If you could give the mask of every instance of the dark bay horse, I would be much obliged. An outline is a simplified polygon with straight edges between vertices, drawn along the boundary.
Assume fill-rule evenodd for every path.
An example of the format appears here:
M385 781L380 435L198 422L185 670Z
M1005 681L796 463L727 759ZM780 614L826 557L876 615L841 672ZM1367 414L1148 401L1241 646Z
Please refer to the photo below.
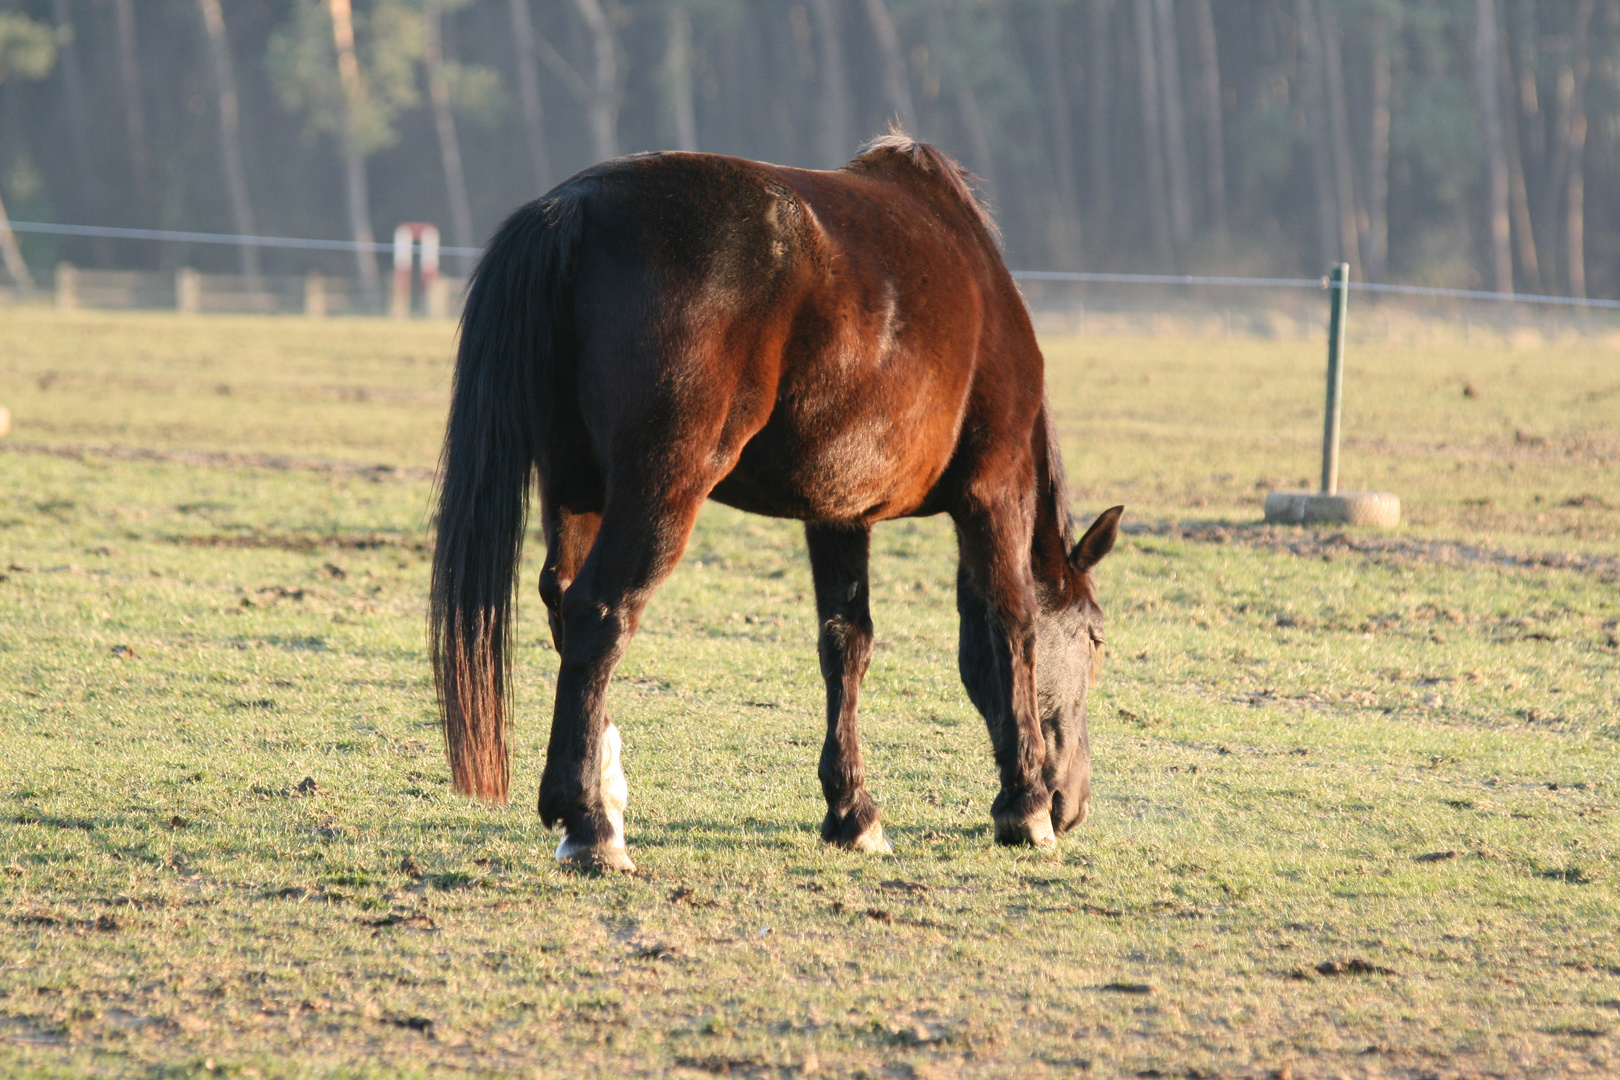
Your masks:
M559 860L627 871L618 733L605 713L609 680L652 593L678 563L703 500L804 522L820 621L819 654L827 688L827 732L818 772L828 807L822 837L849 849L888 851L857 743L856 704L874 641L868 606L868 549L873 523L906 516L950 514L958 537L959 671L972 701L987 721L1002 785L992 808L998 842L1049 847L1090 810L1086 692L1102 647L1102 621L1089 572L1114 544L1122 507L1107 510L1073 543L1062 466L1044 391L1043 360L1023 303L997 249L993 226L956 165L934 148L891 134L837 171L808 171L707 154L661 153L613 160L587 170L509 216L483 253L467 294L444 451L430 612L430 644L453 777L459 791L503 802L510 782L505 732L514 593L531 477L536 477L547 549L539 586L560 660L554 716L539 797L541 821L565 827Z

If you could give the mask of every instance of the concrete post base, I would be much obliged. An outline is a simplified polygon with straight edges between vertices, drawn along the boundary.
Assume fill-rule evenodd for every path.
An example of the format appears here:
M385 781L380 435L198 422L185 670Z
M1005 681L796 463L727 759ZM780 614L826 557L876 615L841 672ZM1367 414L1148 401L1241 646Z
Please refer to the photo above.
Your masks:
M1278 491L1267 494L1264 506L1265 522L1272 524L1335 524L1394 529L1400 523L1400 502L1398 496L1387 493L1341 493L1333 495L1295 491Z

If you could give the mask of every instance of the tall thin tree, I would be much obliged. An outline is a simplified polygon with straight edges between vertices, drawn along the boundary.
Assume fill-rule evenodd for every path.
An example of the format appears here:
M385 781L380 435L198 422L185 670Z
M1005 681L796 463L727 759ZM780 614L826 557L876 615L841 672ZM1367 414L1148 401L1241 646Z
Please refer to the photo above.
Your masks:
M453 235L458 246L469 248L474 246L472 218L466 177L451 99L447 65L444 55L443 36L443 11L439 5L429 2L423 10L424 56L430 100L445 181ZM462 255L460 259L464 270L470 259Z
M247 184L242 149L239 96L228 34L219 0L198 0L206 37L219 118L219 142L222 172L235 230L240 236L254 236L257 232L256 216ZM250 278L260 277L261 269L258 245L244 240L237 247L240 272Z
M1518 100L1512 53L1509 47L1510 27L1504 24L1499 35L1498 69L1500 74L1498 87L1505 155L1508 171L1512 236L1520 274L1526 287L1533 293L1543 293L1540 263L1525 173L1523 149L1521 145Z
M1591 58L1590 31L1596 0L1577 0L1572 22L1571 92L1569 97L1567 135L1569 149L1565 177L1565 248L1568 281L1571 295L1584 298L1587 294L1585 244L1585 148L1588 132L1585 98Z
M1319 262L1324 268L1342 257L1342 240L1339 230L1338 201L1335 193L1333 164L1328 127L1321 26L1313 0L1295 0L1301 41L1300 69L1297 76L1308 129L1319 239Z
M1052 154L1057 209L1051 234L1055 263L1062 270L1078 265L1079 247L1078 200L1070 94L1063 60L1065 55L1061 9L1055 2L1044 5L1041 27L1043 64L1047 94L1047 115L1050 123Z
M1154 252L1161 266L1168 269L1175 261L1165 168L1160 97L1161 87L1156 56L1156 43L1153 22L1153 0L1135 0L1134 15L1143 148L1147 178L1147 196L1150 226Z
M55 22L63 100L68 121L69 147L74 161L80 206L76 212L93 221L101 212L101 190L91 148L90 126L80 53L70 0L52 0L52 15Z
M1105 243L1111 222L1113 195L1112 190L1110 120L1112 113L1112 66L1113 51L1110 33L1110 16L1114 0L1090 0L1088 17L1087 110L1087 173L1090 183L1089 201L1092 211L1092 235L1104 234L1101 238Z
M1186 137L1185 112L1176 21L1172 0L1155 0L1154 19L1159 77L1161 85L1160 101L1163 112L1163 127L1173 242L1179 256L1184 253L1192 233L1192 198L1191 173Z
M1217 40L1211 0L1193 0L1192 7L1198 45L1205 176L1206 210L1210 226L1217 232L1224 232L1226 227L1225 142L1223 128L1224 99L1219 67Z
M0 33L0 84L13 76L29 79L42 79L50 72L57 58L57 36L49 25L23 16L9 18ZM15 237L4 202L0 199L0 259L18 292L25 296L33 293L35 284Z
M528 0L509 0L509 11L516 61L518 94L535 190L540 193L549 189L552 172L545 132L544 112L539 89L538 65L535 48L535 36Z
M139 50L133 0L115 0L114 6L118 45L120 77L124 108L126 136L128 142L135 196L138 205L144 210L150 201L150 163L142 82L140 75Z
M1327 114L1340 249L1353 277L1363 279L1360 251L1360 240L1364 227L1358 212L1354 157L1350 136L1348 99L1343 70L1341 42L1342 26L1338 17L1338 5L1318 3L1318 19L1321 31L1322 79Z
M1475 0L1474 72L1476 92L1486 151L1487 195L1487 214L1494 290L1501 293L1512 293L1513 287L1510 216L1509 168L1500 107L1500 75L1497 68L1500 54L1496 0Z
M364 155L360 142L358 114L366 93L356 52L351 0L328 0L340 86L339 137L344 165L346 206L355 248L356 267L363 303L370 310L381 308L381 289L374 248L375 238L370 220L369 192Z
M1388 248L1388 218L1392 84L1388 16L1384 9L1374 9L1369 22L1369 48L1370 54L1367 175L1367 234L1365 274L1368 280L1383 281L1387 270Z
M1556 130L1549 130L1548 115L1543 106L1539 81L1543 58L1537 0L1509 0L1504 38L1512 44L1505 69L1511 71L1513 103L1507 114L1514 118L1512 134L1519 147L1518 174L1524 178L1530 219L1534 227L1517 232L1521 247L1525 240L1534 238L1532 258L1538 272L1539 284L1532 286L1536 291L1556 291L1559 268L1556 216L1559 186L1553 182Z

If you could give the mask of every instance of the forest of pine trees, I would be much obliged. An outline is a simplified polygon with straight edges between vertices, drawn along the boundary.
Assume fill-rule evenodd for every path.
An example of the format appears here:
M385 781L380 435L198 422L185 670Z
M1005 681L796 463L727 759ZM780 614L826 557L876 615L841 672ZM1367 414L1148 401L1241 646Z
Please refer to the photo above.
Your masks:
M1311 275L1342 259L1359 279L1616 297L1620 284L1620 0L0 0L0 197L11 220L329 238L385 239L400 220L434 220L450 245L476 246L509 209L601 158L647 149L700 149L816 168L838 166L892 121L944 148L978 174L1017 267ZM365 280L378 272L374 259L23 234L21 251L36 273L62 258L86 266L158 268L184 264L254 273L322 264Z

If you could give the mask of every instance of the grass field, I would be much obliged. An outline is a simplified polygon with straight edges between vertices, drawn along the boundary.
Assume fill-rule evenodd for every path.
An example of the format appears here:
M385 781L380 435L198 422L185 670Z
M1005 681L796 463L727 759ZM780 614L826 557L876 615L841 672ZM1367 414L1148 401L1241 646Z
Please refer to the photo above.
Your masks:
M611 707L626 739L634 878L562 874L533 812L555 663L533 593L539 545L526 552L514 806L492 810L449 792L423 644L431 476L448 388L449 325L74 313L0 308L0 399L15 415L0 472L0 1074L342 1076L418 1074L840 1076L1545 1076L1620 1072L1620 350L1596 341L1355 346L1347 370L1345 486L1398 492L1411 522L1396 535L1315 533L1254 525L1265 489L1312 478L1319 435L1320 345L1268 341L1050 340L1046 352L1079 514L1124 501L1132 531L1098 571L1112 652L1093 700L1094 817L1051 856L994 848L988 811L996 786L984 729L956 680L953 539L938 519L883 525L873 544L875 655L863 704L867 767L896 853L883 859L827 850L818 839L822 696L802 536L793 526L710 506L615 680Z

